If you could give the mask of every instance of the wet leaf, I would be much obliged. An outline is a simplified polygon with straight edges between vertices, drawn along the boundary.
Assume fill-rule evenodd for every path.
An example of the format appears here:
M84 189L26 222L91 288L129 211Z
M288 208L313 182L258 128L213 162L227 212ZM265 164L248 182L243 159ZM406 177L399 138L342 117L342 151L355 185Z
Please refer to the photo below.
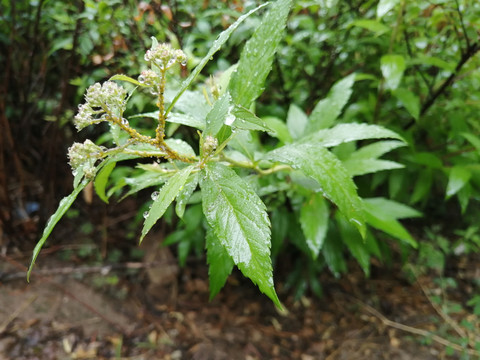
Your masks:
M395 7L399 2L401 0L380 0L377 6L377 9L376 14L378 19L382 18L382 17Z
M205 122L200 120L197 118L190 115L178 113L170 113L166 119L167 122L180 124L196 128L203 130L205 126ZM156 112L152 112L134 115L129 117L129 119L134 118L138 118L145 117L154 119L158 121L159 111L154 111Z
M234 263L226 249L218 239L215 234L212 228L208 226L206 238L207 262L209 266L210 300L212 300L219 292L223 287L228 277L231 273L233 269Z
M200 182L204 213L208 223L212 228L216 236L234 262L244 275L252 280L277 306L282 307L276 294L273 283L272 266L270 256L270 224L264 203L242 178L237 175L235 171L219 163L208 163L203 170Z
M323 196L317 193L309 197L302 206L300 214L300 223L305 236L305 240L310 251L313 259L317 258L324 241L328 228L329 212L328 205Z
M449 198L454 195L468 183L470 179L472 174L471 174L470 170L463 166L455 166L450 169L449 173L449 177L446 192L446 197Z
M293 139L297 139L302 137L304 135L306 127L308 122L308 118L304 111L294 104L291 104L287 114L287 118L286 122L289 133Z
M151 207L145 220L140 239L140 244L143 240L143 239L156 222L160 219L183 187L193 169L193 166L189 166L179 171L168 180L159 192Z
M323 195L334 203L344 215L359 231L364 237L366 230L363 209L363 204L357 193L355 184L352 179L348 174L341 161L333 154L316 142L306 142L306 143L286 145L271 152L266 155L266 159L285 163L298 170L317 181L321 188Z
M180 191L176 199L176 205L175 210L178 217L183 218L186 206L188 203L193 193L197 187L198 183L198 173L190 175L182 189Z
M53 215L49 219L44 229L41 239L37 243L34 249L32 258L27 274L27 281L29 281L32 270L36 260L44 244L58 222L62 218L66 212L71 206L80 192L87 186L90 181L87 179L83 179L74 189L72 193L61 200L57 209Z
M100 170L95 178L94 185L95 190L100 199L107 203L109 202L105 192L106 187L109 177L116 165L116 161L110 161Z
M230 113L231 105L231 95L227 92L217 100L210 111L207 115L206 120L206 124L204 132L205 136L206 135L216 136L224 124L227 117Z
M405 58L401 55L396 55L390 54L382 56L381 61L381 69L383 76L385 79L387 88L394 90L398 87L403 76L403 74L406 68Z
M352 93L352 89L355 79L355 74L351 74L335 83L329 92L326 98L318 102L310 116L307 128L307 133L309 133L330 127L340 115L342 110L347 103Z
M247 42L241 54L237 69L232 75L229 85L230 92L234 103L243 107L249 108L253 102L263 91L265 80L271 69L274 56L276 52L278 44L282 38L292 0L278 0L270 5L270 9L263 19L261 23L252 36Z
M398 88L393 91L393 95L400 101L415 120L418 120L420 115L420 101L417 95L410 91L406 89L402 88Z
M128 82L133 84L137 86L145 87L146 85L126 75L120 74L118 74L113 76L108 80L116 80Z
M353 22L352 22L350 26L355 26L363 28L368 30L374 32L376 36L380 36L390 31L389 27L376 20L363 19L361 20L357 20Z

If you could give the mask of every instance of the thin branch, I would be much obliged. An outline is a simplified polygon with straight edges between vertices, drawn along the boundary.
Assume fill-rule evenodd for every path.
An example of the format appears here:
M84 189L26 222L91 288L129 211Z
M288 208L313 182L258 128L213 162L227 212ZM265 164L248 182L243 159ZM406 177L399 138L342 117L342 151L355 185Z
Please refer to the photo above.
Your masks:
M460 22L464 35L467 47L467 49L470 48L470 40L467 34L466 28L464 23L463 16L460 10L460 6L458 0L455 0L457 13L458 13Z

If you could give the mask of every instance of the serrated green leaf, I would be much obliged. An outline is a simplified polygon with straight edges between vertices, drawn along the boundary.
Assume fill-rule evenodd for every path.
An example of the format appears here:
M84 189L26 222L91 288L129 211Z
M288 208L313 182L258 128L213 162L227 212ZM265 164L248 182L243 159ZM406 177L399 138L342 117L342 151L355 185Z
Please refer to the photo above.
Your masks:
M377 19L381 18L398 4L400 0L380 0L377 6L377 12L376 10Z
M176 213L179 218L183 218L186 206L196 188L198 184L198 173L190 175L183 187L180 191L176 199L176 205L175 209Z
M177 196L187 180L194 166L189 166L179 171L168 180L158 193L158 197L154 201L145 220L140 239L140 244L143 240L143 239L156 222L161 218L169 206Z
M130 186L130 190L121 198L127 197L139 191L149 187L156 186L163 184L168 178L168 173L162 173L148 171L136 176L124 178L125 184Z
M272 5L268 12L264 17L261 24L255 31L251 38L247 42L241 54L237 69L232 75L229 87L234 104L249 108L255 99L262 93L265 80L271 69L274 56L276 52L278 44L282 38L292 0L279 0L271 4Z
M87 186L90 180L84 178L74 189L72 193L61 200L57 209L53 215L49 219L44 229L41 239L37 243L34 249L32 258L27 274L27 281L29 281L32 270L36 260L44 244L58 222L62 218L66 212L71 206L77 197L80 192Z
M309 199L306 200L301 209L300 214L300 223L305 236L305 240L310 251L313 259L317 258L324 241L328 229L329 211L328 205L323 196L317 193L312 195Z
M362 19L363 20L358 20L354 21L349 25L351 26L355 26L363 28L368 30L374 32L376 36L380 36L390 31L390 28L376 20Z
M170 139L165 140L165 143L172 149L181 155L188 157L194 157L196 156L195 152L191 146L186 142L184 140L178 139L168 138Z
M397 148L406 146L406 143L399 141L393 140L395 141L379 141L362 147L354 152L350 155L349 159L357 159L355 160L366 159L377 158Z
M318 102L311 114L309 120L307 127L307 133L309 133L331 127L340 114L342 110L349 100L352 93L352 87L355 81L355 74L351 74L335 83L330 90L326 98Z
M94 187L97 194L101 200L108 204L108 198L106 195L105 191L108 180L109 177L116 165L116 161L108 161L106 165L99 171L95 178L94 183Z
M231 107L231 95L227 92L217 100L210 111L207 115L206 120L206 124L204 132L205 135L216 136L224 124L226 119L230 115Z
M374 173L381 171L397 169L404 168L404 165L396 162L387 160L371 159L350 159L343 161L343 165L344 165L349 175L353 177L367 174Z
M205 122L195 117L186 114L176 113L170 113L166 119L167 122L175 123L192 127L202 130L205 128ZM154 119L158 121L159 111L154 111L156 112L152 112L134 115L129 117L128 119L145 117Z
M410 91L404 88L398 88L393 91L393 95L400 101L414 119L417 120L419 119L420 111L420 101L417 95Z
M378 209L379 212L383 213L388 214L389 217L396 219L412 218L417 217L421 217L422 213L404 204L391 200L384 198L379 197L377 198L367 198L363 199L364 203L370 208Z
M364 201L366 217L368 224L394 237L406 242L416 249L418 245L415 239L413 239L409 232L397 221L395 217L401 215L407 207L405 205L403 209L401 209L400 204L384 199L383 200L371 201ZM393 209L391 214L388 210ZM382 206L377 206L379 202ZM412 208L411 210L413 214Z
M363 204L356 191L356 186L339 159L325 148L315 142L310 143L292 144L281 147L267 154L265 158L275 161L286 163L296 169L300 170L306 175L317 181L321 188L323 195L333 202L350 222L358 229L360 233L364 236L366 231L363 209Z
M233 31L247 18L255 12L264 7L270 3L265 3L252 10L245 14L241 16L227 29L222 32L213 43L206 55L195 68L188 77L182 84L180 89L173 99L166 111L166 115L171 111L173 107L180 97L191 84L208 62L212 59L214 55L228 39Z
M200 180L204 213L208 223L212 227L217 238L235 263L245 276L251 279L277 306L282 307L276 294L273 283L272 266L270 256L270 224L265 205L254 191L231 169L219 163L208 163L203 170Z
M294 104L291 104L288 111L286 123L289 133L293 139L297 139L302 137L304 135L306 127L308 122L308 118L304 111Z
M284 121L283 121L278 118L271 116L265 116L267 117L262 117L263 122L264 121L268 128L272 129L271 133L270 134L275 137L277 138L284 143L288 143L292 142L292 138L286 125Z
M210 299L211 300L216 296L223 287L228 277L231 273L233 269L234 263L226 249L218 239L215 234L212 228L208 226L206 238L207 262L209 265L209 277Z
M351 224L345 220L345 219L341 214L337 212L335 216L343 242L346 246L353 256L357 260L367 277L370 273L370 255L367 248L366 244L362 238Z
M390 54L382 56L381 61L381 69L383 76L385 79L387 88L394 90L398 87L403 76L403 74L406 68L405 58L401 55Z
M449 177L446 192L446 198L449 198L454 195L468 183L470 179L472 174L471 174L470 170L463 166L455 166L450 169L449 173Z
M118 74L113 76L108 80L114 80L125 81L133 84L137 86L145 87L146 85L126 75L120 74Z
M264 132L272 131L263 120L258 117L251 111L239 105L235 105L232 112L236 118L234 122L233 121L233 126L244 130L249 130L266 131Z
M404 141L402 137L396 133L381 126L364 124L350 123L346 124L339 124L332 128L321 130L315 133L306 136L300 140L301 143L308 142L314 142L325 147L331 147L339 145L343 143L354 141L370 139L391 138Z

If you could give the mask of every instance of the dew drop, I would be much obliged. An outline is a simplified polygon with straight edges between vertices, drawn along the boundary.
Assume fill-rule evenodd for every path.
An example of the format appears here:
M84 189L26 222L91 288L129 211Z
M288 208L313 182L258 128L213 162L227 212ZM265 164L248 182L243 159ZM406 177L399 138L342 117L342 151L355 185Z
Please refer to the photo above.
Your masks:
M232 125L235 120L235 116L232 114L228 114L226 118L225 119L225 125L230 126Z
M154 201L158 199L159 195L159 193L160 192L156 191L152 193L151 196L152 200L154 200Z
M138 78L138 80L140 83L144 83L145 81L145 77L142 75L141 74Z
M121 120L122 125L127 126L129 125L129 123L127 119L126 118L122 118L122 122Z
M149 213L150 212L146 211L143 213L143 217L146 219L148 217Z
M185 60L181 62L181 65L185 67L187 65L187 61Z
M77 170L73 170L72 173L73 176L75 177L78 173L78 171Z

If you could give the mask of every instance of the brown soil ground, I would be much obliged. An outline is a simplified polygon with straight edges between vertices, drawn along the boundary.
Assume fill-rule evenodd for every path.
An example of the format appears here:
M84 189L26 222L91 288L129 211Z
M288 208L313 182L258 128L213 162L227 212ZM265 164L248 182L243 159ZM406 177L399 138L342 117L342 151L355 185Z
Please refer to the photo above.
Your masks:
M184 359L205 360L240 359L244 360L265 359L335 360L378 359L421 360L460 359L460 352L451 352L442 342L461 337L454 328L463 319L477 321L465 311L466 306L449 317L425 295L435 293L444 295L432 277L424 276L413 284L407 281L400 270L373 265L371 278L366 279L362 271L352 262L348 275L338 280L326 272L320 277L325 295L320 299L307 294L296 301L284 287L281 274L276 274L276 288L286 311L280 311L246 279L238 272L234 272L221 292L213 301L209 301L207 268L204 259L190 258L184 268L179 268L175 257L168 248L158 247L155 234L147 238L142 245L146 255L134 261L121 261L112 266L96 265L72 255L61 257L63 251L77 242L63 229L59 234L68 245L53 245L43 250L37 262L30 284L26 283L25 272L31 253L14 250L0 255L0 360L69 359ZM460 303L473 297L471 284L478 274L466 269L476 269L477 258L467 259L453 267L458 286L453 295ZM461 359L477 359L465 356Z

